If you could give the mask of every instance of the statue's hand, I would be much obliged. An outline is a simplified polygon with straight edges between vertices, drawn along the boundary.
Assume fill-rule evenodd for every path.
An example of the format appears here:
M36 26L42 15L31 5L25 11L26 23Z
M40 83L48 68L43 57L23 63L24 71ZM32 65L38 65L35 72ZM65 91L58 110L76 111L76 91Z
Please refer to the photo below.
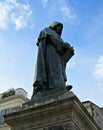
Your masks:
M66 50L71 48L70 44L68 43L64 43L62 47L62 51L66 51Z
M58 54L61 55L63 54L63 51L61 47L58 47L57 50Z
M61 55L63 55L65 52L66 51L69 49L70 51L73 50L73 46L72 48L69 43L66 42L61 45L63 46L58 46L57 52Z
M68 48L72 51L74 51L73 47L72 46L71 47L69 43L65 42L64 49L68 49Z
M64 43L69 47L70 47L70 44L67 42Z
M62 48L65 49L69 48L71 46L67 43L64 43Z

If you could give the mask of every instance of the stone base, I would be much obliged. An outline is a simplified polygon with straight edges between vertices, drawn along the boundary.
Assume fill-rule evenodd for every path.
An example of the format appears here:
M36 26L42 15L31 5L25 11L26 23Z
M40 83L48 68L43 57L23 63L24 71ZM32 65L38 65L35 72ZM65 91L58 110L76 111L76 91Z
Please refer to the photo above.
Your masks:
M60 99L62 95L68 92L67 88L65 87L60 87L62 88L58 87L56 88L54 88L50 90L46 91L43 92L38 94L34 95L30 101L23 104L23 107L31 106L37 104L43 103L51 101Z
M50 100L46 100L42 102L34 103L30 104L30 102L25 105L24 106L21 111L15 112L8 115L5 115L5 120L7 124L11 126L12 129L10 130L100 130L100 129L96 123L90 115L83 106L81 102L78 99L73 93L74 92L66 92L61 94L55 98L54 99L50 98Z

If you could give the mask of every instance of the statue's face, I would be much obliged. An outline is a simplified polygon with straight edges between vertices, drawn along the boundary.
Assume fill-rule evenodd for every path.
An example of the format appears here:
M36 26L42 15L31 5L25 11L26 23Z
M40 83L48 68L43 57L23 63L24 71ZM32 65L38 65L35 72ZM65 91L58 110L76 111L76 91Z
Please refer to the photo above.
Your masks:
M62 30L62 27L59 23L56 27L55 25L55 30L59 35Z

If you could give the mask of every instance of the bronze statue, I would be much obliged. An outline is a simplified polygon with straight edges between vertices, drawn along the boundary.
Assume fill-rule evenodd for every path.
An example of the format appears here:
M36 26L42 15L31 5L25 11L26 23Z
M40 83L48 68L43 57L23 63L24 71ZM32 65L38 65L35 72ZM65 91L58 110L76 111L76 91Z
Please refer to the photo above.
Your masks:
M69 43L63 41L61 37L63 26L63 24L59 22L54 22L54 23L49 26L50 27L45 28L40 32L37 43L38 49L38 53L36 67L34 77L33 87L34 87L33 95L37 94L38 93L42 93L40 92L47 91L53 89L57 87L64 87L66 86L66 82L67 80L65 71L66 67L66 64L70 58L74 55L74 52L73 47L71 47ZM67 89L69 90L73 87L71 86L67 86Z

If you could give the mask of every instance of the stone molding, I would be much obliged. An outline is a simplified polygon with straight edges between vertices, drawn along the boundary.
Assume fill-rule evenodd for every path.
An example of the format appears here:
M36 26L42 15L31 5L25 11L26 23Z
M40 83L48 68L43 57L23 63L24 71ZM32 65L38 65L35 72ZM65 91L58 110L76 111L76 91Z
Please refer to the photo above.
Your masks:
M51 130L49 129L53 126L63 126L61 127L65 130L100 130L100 129L96 123L92 118L85 108L84 108L82 104L76 96L76 95L73 94L73 92L66 92L57 100L53 100L41 103L35 104L31 106L24 107L24 108L17 112L15 112L5 116L5 120L7 124L11 126L12 129L10 130Z

